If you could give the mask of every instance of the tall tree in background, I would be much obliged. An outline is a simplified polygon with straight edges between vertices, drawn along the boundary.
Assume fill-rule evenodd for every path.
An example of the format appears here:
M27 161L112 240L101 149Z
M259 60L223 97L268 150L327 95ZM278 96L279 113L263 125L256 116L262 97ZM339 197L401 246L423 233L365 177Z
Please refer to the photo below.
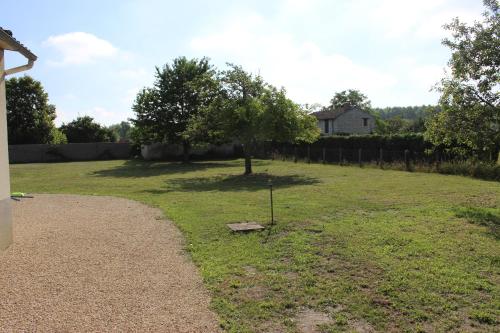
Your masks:
M115 137L120 141L129 141L131 138L132 127L130 123L126 121L123 121L118 124L110 125L108 129L113 132Z
M59 143L64 143L65 139L55 126L54 121L56 117L55 106L49 103L48 96L41 83L28 76L24 76L19 78L11 78L6 81L7 107L7 113L8 135L9 144L36 144Z
M331 99L329 108L333 110L346 106L356 107L362 110L367 111L371 110L371 103L367 96L363 94L358 90L349 89L341 92L335 93L334 97Z
M60 129L65 134L67 138L69 143L78 143L101 142L115 142L117 139L112 131L105 127L95 122L93 118L88 116L79 117L68 124L63 124Z
M252 174L252 157L256 143L266 141L293 142L313 142L319 135L319 130L316 125L316 119L305 112L296 104L287 98L284 89L279 90L264 83L260 77L246 72L239 66L229 64L230 68L221 73L221 88L218 97L213 100L209 107L204 110L205 117L200 119L210 119L210 126L217 136L222 136L228 140L234 140L240 142L243 146L245 161L245 174Z
M444 27L452 33L451 38L443 40L443 44L449 47L453 53L449 62L452 74L442 79L437 89L441 92L440 103L441 111L427 121L426 138L435 145L464 156L473 156L480 159L490 159L497 160L500 147L500 29L499 2L496 0L485 0L486 11L483 15L483 22L476 22L470 26L462 22L457 18Z
M156 81L153 89L146 89L140 92L133 107L136 117L132 121L137 129L137 133L144 137L144 141L153 141L183 144L184 161L188 161L190 148L195 140L188 128L191 121L199 113L200 109L207 106L215 95L217 84L214 71L207 58L189 60L185 57L175 58L171 65L167 64L162 68L156 68Z

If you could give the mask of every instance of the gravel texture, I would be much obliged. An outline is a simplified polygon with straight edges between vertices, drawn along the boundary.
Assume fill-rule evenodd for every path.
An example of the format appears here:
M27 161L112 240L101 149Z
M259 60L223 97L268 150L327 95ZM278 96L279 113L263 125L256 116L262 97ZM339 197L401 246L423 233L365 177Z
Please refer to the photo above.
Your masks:
M182 236L172 223L163 219L160 211L133 201L109 197L54 195L36 195L34 199L24 199L20 202L13 202L14 228L14 244L4 252L0 252L0 332L26 332L34 331L67 332L151 331L170 332L219 332L217 316L209 310L209 296L204 288L198 271L183 252Z

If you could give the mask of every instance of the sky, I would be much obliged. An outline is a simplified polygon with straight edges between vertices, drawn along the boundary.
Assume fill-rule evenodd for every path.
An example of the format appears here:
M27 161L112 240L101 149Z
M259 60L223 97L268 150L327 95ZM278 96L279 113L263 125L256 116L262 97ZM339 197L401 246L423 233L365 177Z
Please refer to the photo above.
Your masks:
M206 55L218 69L224 69L227 62L242 65L246 70L262 76L264 80L278 87L285 87L289 97L298 103L327 105L335 92L350 89L358 89L369 97L374 107L437 104L438 94L430 89L444 75L450 52L440 41L449 34L441 27L455 17L467 22L480 19L483 9L481 0L259 0L255 1L221 0L200 1L138 0L1 0L0 26L13 31L14 35L39 57L29 75L42 82L52 104L56 104L58 125L84 115L92 116L100 123L108 125L133 117L131 107L138 90L154 83L155 67L164 65L179 56L200 58ZM22 64L23 58L9 52L6 56L7 67Z

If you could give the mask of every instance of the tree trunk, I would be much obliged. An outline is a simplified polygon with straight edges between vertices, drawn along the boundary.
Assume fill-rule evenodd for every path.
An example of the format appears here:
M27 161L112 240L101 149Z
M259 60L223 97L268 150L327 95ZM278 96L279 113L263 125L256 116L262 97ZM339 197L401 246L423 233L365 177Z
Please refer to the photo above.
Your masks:
M251 158L252 158L251 154L250 147L249 145L244 145L244 149L245 165L245 175L252 174L252 163Z
M190 143L187 141L183 141L183 163L189 163L190 146Z

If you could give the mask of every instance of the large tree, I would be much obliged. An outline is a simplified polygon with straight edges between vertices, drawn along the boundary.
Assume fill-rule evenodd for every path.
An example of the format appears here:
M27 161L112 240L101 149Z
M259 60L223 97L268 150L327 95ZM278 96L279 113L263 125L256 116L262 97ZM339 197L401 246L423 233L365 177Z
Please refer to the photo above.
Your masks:
M8 136L9 144L32 144L63 143L65 138L58 131L55 126L54 121L56 117L55 106L49 103L48 96L41 83L28 76L10 78L6 82L7 112Z
M213 98L216 91L217 83L214 71L207 58L189 60L185 57L175 58L172 64L166 64L163 68L156 68L156 80L153 88L144 89L138 95L133 107L136 117L132 121L137 129L136 131L142 137L144 142L153 142L151 141L183 144L184 161L188 160L190 147L196 140L188 130L189 124L197 115L202 107L206 107Z
M335 93L334 97L331 99L330 103L329 108L333 109L337 109L346 106L356 107L362 110L367 111L371 110L371 103L367 96L362 93L358 90L349 89L347 90Z
M243 146L245 161L245 174L252 174L252 165L251 161L255 146L259 142L267 141L288 142L313 142L319 135L319 130L316 125L316 119L305 112L296 104L286 97L286 93L284 89L279 90L264 83L260 76L255 76L246 72L239 66L229 64L229 69L221 73L221 87L218 95L204 112L204 117L199 118L208 121L209 132L215 137L240 142Z
M495 0L484 0L486 10L483 15L483 21L468 25L456 18L444 27L451 32L451 37L443 40L443 44L449 47L452 53L449 63L451 73L441 80L437 88L441 94L440 101L441 112L438 113L427 122L426 138L436 146L460 155L483 159L490 159L497 160L500 147L500 29L499 3Z
M60 129L66 136L69 143L79 143L102 142L113 142L117 140L114 133L107 128L95 122L93 118L89 116L83 116L76 119L72 121L67 124L63 124Z
M129 141L131 138L132 127L130 123L126 121L123 121L118 124L115 124L108 127L109 130L113 132L115 137L120 141L124 142L125 141Z

